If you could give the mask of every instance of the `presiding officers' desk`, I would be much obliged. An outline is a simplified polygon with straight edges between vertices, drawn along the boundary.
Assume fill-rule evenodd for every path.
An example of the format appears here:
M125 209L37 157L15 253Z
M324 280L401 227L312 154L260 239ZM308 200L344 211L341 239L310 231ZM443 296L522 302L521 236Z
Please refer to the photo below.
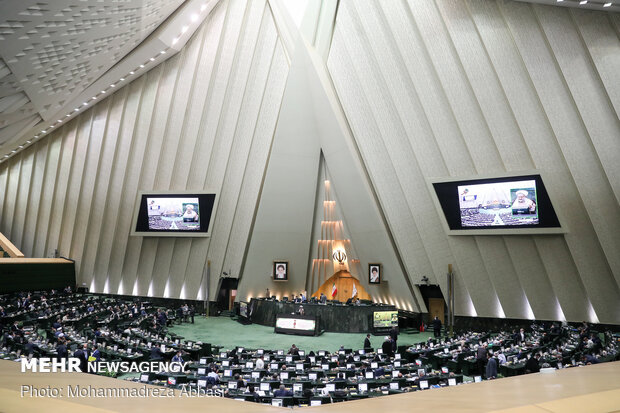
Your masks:
M392 305L379 304L361 305L352 305L336 304L329 302L327 304L307 303L302 304L272 300L261 298L252 298L249 307L250 320L254 323L267 326L275 326L276 316L280 314L287 314L296 313L301 305L304 309L305 316L319 317L319 330L330 332L361 333L369 332L373 330L372 320L374 311L397 311L396 307Z

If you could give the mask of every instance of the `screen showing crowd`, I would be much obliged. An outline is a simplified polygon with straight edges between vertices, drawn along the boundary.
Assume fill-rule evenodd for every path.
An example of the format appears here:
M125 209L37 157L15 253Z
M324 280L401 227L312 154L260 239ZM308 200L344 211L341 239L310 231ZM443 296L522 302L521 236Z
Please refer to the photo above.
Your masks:
M398 311L375 311L373 315L373 328L383 328L398 327Z
M539 224L536 184L535 180L527 180L523 181L511 181L458 186L458 191L461 222L462 227L481 227L504 226L535 225Z
M148 226L149 230L167 230L196 231L200 231L200 218L199 199L195 197L182 198L176 197L147 197Z

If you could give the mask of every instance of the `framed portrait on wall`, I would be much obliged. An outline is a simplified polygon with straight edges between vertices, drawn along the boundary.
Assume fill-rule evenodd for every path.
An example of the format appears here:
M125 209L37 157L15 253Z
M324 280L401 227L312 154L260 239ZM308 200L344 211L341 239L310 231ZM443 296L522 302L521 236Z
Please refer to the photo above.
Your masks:
M286 261L274 261L273 272L273 277L274 281L287 281L288 279L288 262Z
M381 282L381 265L377 263L373 263L369 264L369 275L368 273L369 280L369 284L380 284Z

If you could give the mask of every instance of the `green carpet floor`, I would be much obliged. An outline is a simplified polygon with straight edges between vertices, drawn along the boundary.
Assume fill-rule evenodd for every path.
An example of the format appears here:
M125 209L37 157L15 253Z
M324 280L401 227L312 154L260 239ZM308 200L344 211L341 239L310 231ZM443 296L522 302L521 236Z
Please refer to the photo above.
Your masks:
M248 348L260 348L276 350L280 349L287 350L293 343L302 350L311 351L323 350L336 351L342 344L345 348L362 349L365 336L363 333L324 333L319 337L281 334L274 334L274 327L268 327L255 324L244 325L228 317L213 317L195 316L195 324L187 323L173 326L169 331L183 337L186 340L208 343L230 349L240 346ZM412 334L401 333L398 338L398 345L409 345L427 340L433 333L426 332L422 333ZM371 336L371 342L374 348L379 348L384 340L384 336Z

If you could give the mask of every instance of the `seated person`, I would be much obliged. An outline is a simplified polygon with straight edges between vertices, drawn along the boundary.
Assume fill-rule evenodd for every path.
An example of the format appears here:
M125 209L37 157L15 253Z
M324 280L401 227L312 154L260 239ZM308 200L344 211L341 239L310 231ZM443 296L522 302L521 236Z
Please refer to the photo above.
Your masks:
M247 389L247 395L248 393L251 397L245 399L255 402L260 402L260 397L256 391L253 385L249 385Z
M289 390L286 390L284 384L281 384L278 390L274 391L274 396L275 398L282 397L291 397L293 396L293 392Z
M299 349L295 346L297 345L293 344L292 345L287 354L290 355L299 355Z

